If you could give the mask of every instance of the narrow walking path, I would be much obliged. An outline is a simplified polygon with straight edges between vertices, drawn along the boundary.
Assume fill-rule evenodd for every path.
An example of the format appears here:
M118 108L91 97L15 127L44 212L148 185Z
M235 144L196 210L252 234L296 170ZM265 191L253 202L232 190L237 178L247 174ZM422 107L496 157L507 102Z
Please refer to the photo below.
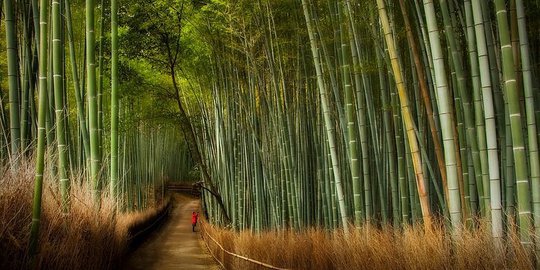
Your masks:
M177 194L174 196L175 204L168 221L160 228L149 236L147 240L132 253L123 268L126 269L220 269L207 250L202 241L198 232L192 232L191 221L191 214L199 208L199 202L197 198L186 196L188 195Z

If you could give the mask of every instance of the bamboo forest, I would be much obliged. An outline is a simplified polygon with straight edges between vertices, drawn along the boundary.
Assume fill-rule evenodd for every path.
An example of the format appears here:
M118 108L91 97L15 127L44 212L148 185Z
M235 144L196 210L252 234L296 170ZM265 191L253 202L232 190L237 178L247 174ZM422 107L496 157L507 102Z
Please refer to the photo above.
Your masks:
M0 269L540 269L540 34L540 0L1 0L0 16Z

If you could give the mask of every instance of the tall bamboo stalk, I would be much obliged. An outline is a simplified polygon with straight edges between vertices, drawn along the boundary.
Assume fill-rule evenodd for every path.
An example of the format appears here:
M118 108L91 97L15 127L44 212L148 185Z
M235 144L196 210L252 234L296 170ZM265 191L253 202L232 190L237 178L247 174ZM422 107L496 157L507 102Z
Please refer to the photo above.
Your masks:
M41 206L43 177L45 161L46 140L45 136L46 130L45 126L47 106L47 76L48 36L47 32L48 28L47 22L48 16L48 0L40 0L40 10L39 23L40 27L39 60L39 86L38 84L39 94L38 135L37 140L36 165L36 171L34 185L34 194L32 212L32 217L31 232L29 246L29 254L34 259L38 251L39 232L41 220Z
M55 103L56 133L58 152L58 171L62 200L62 207L64 212L68 211L69 192L68 163L68 155L65 134L66 124L66 120L64 116L64 85L62 71L62 59L64 52L64 45L61 39L61 27L62 29L60 9L61 11L62 0L53 0L51 8L52 20L52 49L53 75L55 96Z
M13 162L17 162L15 160L19 154L20 138L20 121L19 94L18 54L17 41L16 22L14 6L14 0L4 0L5 23L6 31L6 46L8 70L9 96L10 119L11 151L11 157Z
M105 15L105 11L104 0L100 0L100 25L98 55L98 65L99 71L97 79L97 101L98 113L97 117L98 129L98 147L100 159L102 158L103 154L102 143L103 145L103 80L105 71L103 65L103 55L104 31Z
M81 136L84 153L86 160L86 167L88 171L91 167L90 160L90 142L88 130L87 125L87 121L86 114L84 108L83 99L81 96L81 84L79 78L79 73L77 69L77 62L75 48L75 43L73 33L72 19L71 14L71 7L70 0L65 0L65 8L66 24L69 47L70 60L71 64L71 74L73 82L75 99L76 101L77 115L79 122L79 132Z
M118 21L117 23L118 15L118 11L117 0L111 0L111 57L112 55L111 62L111 146L110 153L111 151L110 186L111 197L116 198L118 191L118 154L119 150L118 141L118 125L119 121L118 94Z
M526 21L524 4L522 0L515 0L516 4L517 20L519 35L520 48L523 79L523 84L525 103L525 109L527 129L527 141L529 161L530 171L530 177L532 193L533 213L534 226L536 235L540 235L540 163L537 130L538 132L535 114L534 90L533 77L534 79L531 63L531 55ZM540 243L536 242L537 255L540 248Z
M342 46L341 50L342 60L342 66L343 80L345 95L345 100L347 124L347 132L349 147L349 153L350 165L354 194L354 224L359 227L362 219L361 213L360 188L360 178L361 174L359 161L358 144L359 138L356 133L358 129L356 119L357 119L353 93L351 82L349 49L342 35ZM345 26L348 30L349 35L352 35L352 30L350 24L345 21ZM351 49L353 55L352 57L357 59L356 50L356 46ZM351 45L355 46L355 43L351 41ZM353 64L359 62L353 60Z
M442 47L440 41L439 32L435 16L435 10L433 1L429 0L423 0L424 5L432 55L433 55L435 78L438 99L439 115L441 126L447 177L449 183L443 183L443 188L448 190L448 204L452 225L454 229L454 234L458 235L461 227L461 204L458 178L456 152L456 139L453 132L455 124L453 118L453 114L451 102L451 96L448 84L444 60L442 53Z
M99 142L98 119L98 110L96 84L95 50L94 15L94 9L95 7L94 0L86 0L86 47L87 69L87 79L88 113L90 148L90 180L93 186L93 193L96 203L98 203L100 199L101 182L100 179L99 172L101 168L101 157L99 153Z
M515 166L516 182L518 198L518 212L521 242L526 245L530 245L531 241L530 230L532 226L531 221L532 217L531 214L530 185L528 177L528 170L524 140L520 108L520 95L521 91L516 84L516 76L513 53L510 41L510 34L507 16L507 12L504 0L495 0L495 6L497 14L497 21L502 57L502 63L504 86L505 94L507 98L513 147L513 153Z

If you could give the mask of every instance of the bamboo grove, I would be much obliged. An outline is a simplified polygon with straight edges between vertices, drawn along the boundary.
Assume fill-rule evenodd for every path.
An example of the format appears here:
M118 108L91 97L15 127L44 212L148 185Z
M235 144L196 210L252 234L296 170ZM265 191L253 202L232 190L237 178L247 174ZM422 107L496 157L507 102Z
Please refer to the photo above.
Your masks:
M69 216L71 196L70 187L74 185L86 186L92 192L96 209L100 207L102 196L111 196L117 203L117 211L136 211L157 205L164 196L164 183L168 180L186 179L193 164L186 146L181 137L166 122L154 123L145 120L142 111L144 95L120 94L118 15L118 0L102 1L99 5L92 0L84 1L54 0L4 0L2 4L2 32L6 36L0 42L5 48L7 68L7 73L0 73L1 87L7 82L7 90L0 89L0 170L17 170L19 164L28 160L36 163L35 183L30 245L30 255L38 252L38 237L40 224L41 196L44 188L50 186L57 187L62 209ZM53 183L44 183L44 175L57 180ZM134 82L128 82L123 89L133 87ZM94 36L94 32L100 32L99 39Z
M539 14L538 2L517 0L473 1L422 0L324 1L303 0L299 1L237 1L230 3L216 1L203 12L207 22L205 37L211 48L212 100L204 105L204 127L198 131L199 144L212 177L218 184L233 228L258 231L283 228L303 229L316 226L330 229L341 228L346 232L367 224L398 228L406 224L418 224L429 229L435 221L443 220L454 236L459 236L463 228L477 226L479 220L488 220L495 241L501 240L515 227L524 245L532 246L540 231L540 187L538 149L540 105L537 77L538 53L537 23L530 19ZM205 196L205 203L214 223L226 223L212 196Z
M3 0L0 43L5 55L0 58L0 168L15 170L24 158L36 163L31 252L37 252L41 202L44 174L56 180L60 205L67 216L70 210L70 185L86 185L98 209L102 196L113 196L119 212L141 210L164 196L163 181L187 179L198 173L204 189L202 201L211 222L241 230L303 229L317 227L348 232L369 225L398 228L410 225L430 228L443 221L450 235L458 238L465 228L474 228L487 220L495 242L503 241L515 229L524 245L540 250L540 161L538 155L540 108L537 74L540 57L538 53L540 2L519 0L270 0L198 1L176 0L73 0Z

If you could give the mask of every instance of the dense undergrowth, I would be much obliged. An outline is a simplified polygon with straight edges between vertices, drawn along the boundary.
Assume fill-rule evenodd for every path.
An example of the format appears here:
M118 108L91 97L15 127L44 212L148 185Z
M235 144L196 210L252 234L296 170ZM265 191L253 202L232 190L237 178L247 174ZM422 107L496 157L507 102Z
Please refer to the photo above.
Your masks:
M50 178L46 178L43 191L42 216L41 228L39 241L40 247L39 253L36 258L37 268L42 269L112 269L118 267L127 249L129 231L155 217L163 206L149 209L143 212L138 212L127 214L115 214L111 198L103 195L100 211L96 210L89 188L84 184L73 184L71 188L71 202L69 215L65 215L61 212L59 190ZM0 269L23 269L29 267L29 259L27 254L31 220L33 191L34 169L33 164L28 162L19 165L18 169L13 171L7 169L0 172Z
M203 236L212 254L228 269L267 269L256 264L225 253L220 248L206 233L210 235L228 251L280 268L295 269L533 269L528 251L520 243L517 235L509 235L504 243L502 249L498 249L493 241L488 224L482 221L477 229L463 231L462 237L452 240L442 225L426 233L422 226L411 226L398 231L391 228L382 228L364 227L355 231L346 239L341 231L334 232L318 229L310 229L302 232L286 231L270 231L257 234L249 231L238 232L220 228L204 222Z

